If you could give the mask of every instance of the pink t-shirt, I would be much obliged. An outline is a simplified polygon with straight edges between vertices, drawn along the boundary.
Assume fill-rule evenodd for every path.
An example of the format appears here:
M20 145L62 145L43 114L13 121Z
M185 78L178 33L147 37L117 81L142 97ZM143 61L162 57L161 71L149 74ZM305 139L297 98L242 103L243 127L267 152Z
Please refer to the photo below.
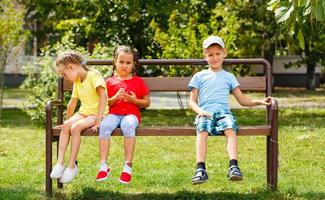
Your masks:
M135 76L130 79L126 80L121 80L116 77L112 77L106 80L107 92L109 98L110 98L116 94L120 88L124 88L126 93L131 94L130 91L134 92L137 98L140 99L149 94L149 90L144 81L139 77ZM133 114L138 118L139 124L141 120L140 111L140 110L138 106L132 103L124 101L125 100L120 100L116 102L115 103L115 104L109 107L109 114L120 114L122 115Z

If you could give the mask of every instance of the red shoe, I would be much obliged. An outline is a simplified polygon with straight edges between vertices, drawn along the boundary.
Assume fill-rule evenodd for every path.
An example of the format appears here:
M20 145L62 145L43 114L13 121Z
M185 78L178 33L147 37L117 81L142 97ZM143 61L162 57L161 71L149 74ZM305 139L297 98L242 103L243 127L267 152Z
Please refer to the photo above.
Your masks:
M111 172L111 170L108 166L106 169L100 169L97 175L96 180L98 182L100 182L106 180Z
M119 179L120 183L127 184L129 184L131 181L132 175L124 170L123 170L121 174Z

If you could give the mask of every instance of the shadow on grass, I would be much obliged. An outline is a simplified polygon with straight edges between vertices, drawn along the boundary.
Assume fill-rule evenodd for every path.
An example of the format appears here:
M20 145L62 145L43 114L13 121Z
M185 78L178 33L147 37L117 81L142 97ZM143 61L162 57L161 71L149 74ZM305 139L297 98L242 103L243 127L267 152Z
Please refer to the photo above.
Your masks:
M237 199L235 200L241 199L245 200L250 199L293 199L297 198L302 199L300 198L307 199L325 199L325 193L302 193L304 194L289 193L273 192L270 190L266 189L250 193L223 192L214 192L210 193L204 192L180 191L175 193L147 193L133 194L116 192L108 191L98 191L94 188L87 187L83 189L81 193L79 194L72 195L72 199L128 199L132 200L143 199L159 199L163 200L168 199L211 199L215 200L216 199Z
M285 192L273 192L268 189L263 189L248 193L224 192L204 192L196 191L198 192L188 191L179 191L175 193L136 193L138 194L107 191L99 191L95 189L97 188L87 187L83 188L82 190L74 193L67 194L62 191L56 191L53 196L45 195L45 192L32 188L22 187L18 188L6 188L0 187L0 199L92 199L90 200L97 199L120 200L118 199L129 200L127 199L133 200L152 199L156 200L175 199L196 199L213 200L217 199L224 200L222 199L246 200L250 200L263 199L267 200L272 199L299 199L316 200L325 199L325 193L321 192L315 192L299 193L293 189Z

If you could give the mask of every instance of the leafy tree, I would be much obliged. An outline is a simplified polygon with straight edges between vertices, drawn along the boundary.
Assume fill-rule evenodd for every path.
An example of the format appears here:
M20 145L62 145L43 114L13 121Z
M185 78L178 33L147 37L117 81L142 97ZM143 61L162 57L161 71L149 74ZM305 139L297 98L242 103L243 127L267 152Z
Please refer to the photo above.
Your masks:
M228 50L228 57L257 57L264 56L272 60L269 56L274 54L274 46L272 46L276 37L276 24L271 14L265 13L266 6L261 3L257 3L246 1L220 1L212 5L200 2L197 6L197 1L191 1L192 6L188 6L186 10L175 9L169 18L168 28L164 30L160 25L153 20L151 25L155 30L155 39L160 45L162 52L158 57L169 58L199 58L203 57L202 52L202 41L209 35L219 35L224 39ZM174 68L170 68L168 74L172 75L179 73L184 75L189 73L193 73L192 69L188 68L187 72ZM238 73L246 73L246 67L237 68Z
M9 53L14 46L20 43L24 40L27 33L23 28L24 20L23 22L24 12L24 6L20 5L14 0L1 0L0 17L0 73L0 121L1 119L1 113L3 101L4 76L4 69L6 65L6 59Z
M319 63L324 66L325 64L325 1L321 0L299 0L295 1L289 0L273 0L268 3L268 10L273 11L276 20L284 34L288 36L288 45L291 52L302 52L302 59L292 64L300 66L305 63L307 67L307 78L306 89L313 90L316 88L315 65Z
M122 44L126 44L131 45L137 48L142 56L147 55L155 56L153 53L157 47L152 42L154 32L149 26L151 19L155 18L161 25L165 25L165 19L169 16L176 3L176 8L179 1L172 5L165 0L150 1L134 0L94 0L90 1L76 0L23 0L28 10L26 17L30 23L36 22L37 27L32 33L37 36L40 47L53 44L61 39L64 35L70 31L75 33L75 41L78 46L83 46L91 53L96 43L100 43L107 46L112 46Z

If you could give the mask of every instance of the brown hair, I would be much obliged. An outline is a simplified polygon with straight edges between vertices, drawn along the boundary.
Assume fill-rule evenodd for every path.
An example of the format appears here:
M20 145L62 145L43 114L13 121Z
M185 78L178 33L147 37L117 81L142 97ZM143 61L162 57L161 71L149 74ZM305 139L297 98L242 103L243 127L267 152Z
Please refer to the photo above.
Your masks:
M130 47L132 46L120 45L122 46L118 46L114 49L113 54L113 71L112 69L111 77L114 76L114 73L116 69L116 65L115 65L117 58L119 54L119 53L123 52L125 53L132 54L133 56L134 65L135 67L138 63L138 51L134 48ZM135 69L133 68L132 74L136 73L135 72Z
M86 70L88 71L89 68L88 68L84 59L82 55L77 51L70 50L62 53L57 57L56 62L56 67L59 67L61 65L65 66L70 63L79 64Z

